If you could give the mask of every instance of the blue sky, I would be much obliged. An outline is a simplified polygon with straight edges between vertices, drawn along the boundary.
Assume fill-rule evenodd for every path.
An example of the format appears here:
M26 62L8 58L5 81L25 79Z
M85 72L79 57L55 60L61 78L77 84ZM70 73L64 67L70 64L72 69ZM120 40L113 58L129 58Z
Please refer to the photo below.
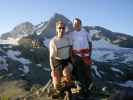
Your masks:
M133 0L1 0L0 3L0 34L3 33L7 32L13 29L16 25L26 21L29 21L35 25L40 23L42 21L48 20L54 13L58 13L62 14L71 20L73 20L74 17L79 17L83 21L83 25L96 26L102 26L106 28L115 32L120 32L129 34L133 36Z

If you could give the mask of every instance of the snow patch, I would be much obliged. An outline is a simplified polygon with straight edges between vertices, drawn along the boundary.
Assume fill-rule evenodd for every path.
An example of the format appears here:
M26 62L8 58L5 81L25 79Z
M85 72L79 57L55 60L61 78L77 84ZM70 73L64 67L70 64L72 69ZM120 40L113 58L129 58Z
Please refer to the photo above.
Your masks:
M131 80L129 80L124 83L119 83L120 86L128 87L132 87L133 89L133 81Z
M111 67L111 70L118 72L122 74L124 74L121 70L113 67Z
M100 61L100 62L108 60L114 60L116 58L114 54L114 51L110 50L102 49L93 49L92 54L92 58L96 60L96 61Z
M6 76L10 77L13 76L13 73L10 73Z
M48 68L44 67L43 70L48 71L50 71L50 68Z
M17 50L18 51L8 50L7 53L8 57L14 60L18 61L23 64L30 64L31 62L29 60L22 57L16 57L22 54L21 53L21 52Z
M99 78L103 78L102 77L98 71L97 66L93 65L92 66L92 67L94 70L96 74Z
M94 49L95 48L104 48L117 50L115 49L121 49L121 47L119 47L116 45L114 45L108 42L103 38L101 39L93 42Z
M102 61L106 62L107 61L108 63L108 60L113 60L120 59L120 58L124 59L124 61L120 61L124 63L131 62L133 62L133 51L132 53L133 49L131 48L132 49L119 47L116 45L114 45L107 41L103 38L100 40L94 41L93 43L92 58L97 61L104 62ZM117 54L119 55L116 55Z
M133 53L132 52L128 54L127 53L124 55L126 59L122 62L124 63L131 62L133 62ZM131 51L133 51L132 49Z
M9 45L7 46L2 47L5 48L6 50L6 48L10 49L14 46Z
M25 75L26 74L29 72L29 67L25 65L24 64L23 68L19 68L19 70L23 71Z
M36 64L36 66L41 67L42 67L42 64Z
M4 70L8 71L8 65L5 58L1 56L0 57L0 70Z
M122 41L119 39L112 41L112 43L118 43Z
M9 38L5 40L1 39L0 40L0 44L7 44L18 45L18 42L21 38L22 37L18 38L13 38L9 37Z
M34 52L34 49L30 49L30 52Z
M104 38L101 39L93 42L93 46L92 57L94 59L97 61L101 61L112 60L116 58L114 54L114 51L118 50L121 48L108 42L104 40Z

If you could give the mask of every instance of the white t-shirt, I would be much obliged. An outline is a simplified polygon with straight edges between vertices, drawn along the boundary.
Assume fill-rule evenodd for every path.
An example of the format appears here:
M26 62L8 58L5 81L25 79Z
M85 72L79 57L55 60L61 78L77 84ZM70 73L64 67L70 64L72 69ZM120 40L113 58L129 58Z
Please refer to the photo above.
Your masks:
M55 58L58 59L66 59L70 57L70 49L71 45L70 41L66 38L62 37L64 38L59 38L55 36L50 42L50 46L49 44L50 48L50 56Z
M70 33L69 34L69 39L70 39L72 43L73 49L78 50L83 49L87 49L88 48L89 50L89 46L88 42L90 41L91 42L92 41L90 35L88 31L87 33L87 31L83 29L79 31L74 31Z

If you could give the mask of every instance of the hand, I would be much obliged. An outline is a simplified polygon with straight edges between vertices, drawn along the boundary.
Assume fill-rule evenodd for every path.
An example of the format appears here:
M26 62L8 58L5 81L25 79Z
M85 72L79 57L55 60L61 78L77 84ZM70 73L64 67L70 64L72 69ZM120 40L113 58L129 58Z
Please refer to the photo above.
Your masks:
M57 76L57 72L55 68L53 69L51 69L51 76Z
M55 72L57 70L53 67L52 66L51 71Z

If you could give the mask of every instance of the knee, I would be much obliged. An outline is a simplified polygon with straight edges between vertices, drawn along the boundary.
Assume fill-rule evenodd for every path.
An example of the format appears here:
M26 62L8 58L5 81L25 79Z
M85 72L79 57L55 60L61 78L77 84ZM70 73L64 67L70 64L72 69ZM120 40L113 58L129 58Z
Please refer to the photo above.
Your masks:
M51 73L52 81L54 88L57 89L59 84L60 84L61 77L58 72L56 72L52 71Z
M58 81L56 81L53 83L54 89L59 90L60 86L60 82Z
M67 76L66 77L71 75L71 69L69 67L65 67L67 68L64 68L63 72L63 76Z
M71 72L69 68L65 68L63 71L63 77L65 81L70 81L71 79Z

